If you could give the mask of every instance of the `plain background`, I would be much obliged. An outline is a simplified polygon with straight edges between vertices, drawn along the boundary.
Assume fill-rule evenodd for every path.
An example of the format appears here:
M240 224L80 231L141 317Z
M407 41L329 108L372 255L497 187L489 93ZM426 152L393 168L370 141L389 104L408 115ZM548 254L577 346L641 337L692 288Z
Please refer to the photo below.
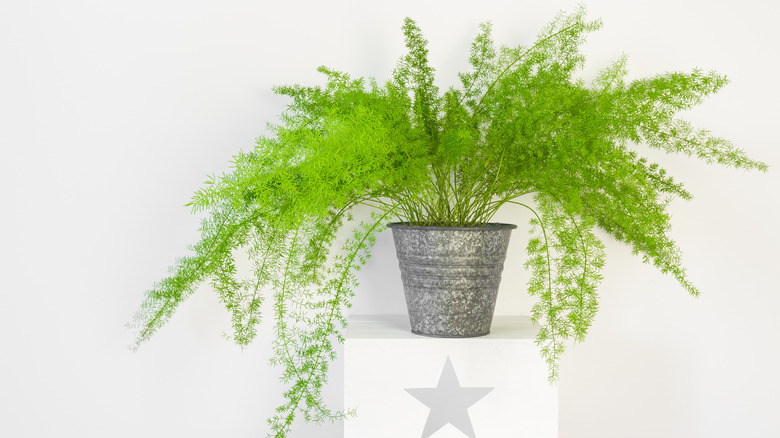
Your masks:
M315 68L324 64L353 74L386 80L404 47L400 29L404 16L415 17L430 42L430 57L442 88L455 84L457 71L465 70L468 47L481 21L492 20L497 43L531 43L539 29L560 10L573 10L574 1L365 1L3 0L0 13L0 437L263 437L266 419L280 400L279 370L268 367L270 325L246 352L221 339L230 319L208 287L201 288L154 339L135 354L125 348L133 336L125 327L146 291L197 236L198 220L183 206L208 175L227 171L232 154L248 149L285 107L286 101L271 94L272 84L323 83ZM638 148L668 168L694 195L693 202L673 201L673 236L681 246L690 277L703 291L698 300L602 233L609 250L600 310L587 342L571 347L562 362L560 388L560 438L780 437L780 277L780 195L780 151L778 147L780 8L775 0L690 0L589 1L589 16L603 18L605 28L588 38L585 80L626 52L632 78L697 67L726 74L733 82L686 117L699 126L708 127L773 166L767 174L741 172ZM363 272L353 313L405 313L394 251L386 231ZM498 219L517 223L497 312L522 315L529 311L524 270L527 214L508 208ZM338 437L343 427L338 423L318 429L303 424L291 437ZM343 363L336 362L327 397L340 406Z

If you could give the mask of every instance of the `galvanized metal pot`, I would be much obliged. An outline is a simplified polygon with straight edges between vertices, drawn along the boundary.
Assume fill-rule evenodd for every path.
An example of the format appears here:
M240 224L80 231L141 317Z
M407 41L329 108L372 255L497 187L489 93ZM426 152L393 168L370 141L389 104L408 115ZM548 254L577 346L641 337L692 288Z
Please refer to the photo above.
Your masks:
M490 223L483 226L467 227L412 226L401 223L393 223L388 225L392 232L400 267L412 332L419 335L438 337L471 337L487 335L490 329L511 231L517 227L511 224Z

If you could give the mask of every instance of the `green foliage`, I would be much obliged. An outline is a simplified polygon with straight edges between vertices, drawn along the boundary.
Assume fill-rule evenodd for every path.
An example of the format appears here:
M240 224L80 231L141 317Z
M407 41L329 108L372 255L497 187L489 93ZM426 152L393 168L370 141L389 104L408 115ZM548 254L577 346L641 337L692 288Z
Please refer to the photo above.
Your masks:
M587 34L600 28L599 21L586 21L583 8L559 16L543 29L533 46L494 47L490 24L482 24L468 56L472 71L460 74L461 86L440 93L428 62L427 42L414 21L407 19L402 27L409 53L401 58L390 80L382 85L320 66L327 81L325 87L283 86L274 89L292 101L271 135L259 138L253 151L236 155L233 172L208 181L190 203L194 211L210 211L202 226L202 240L191 248L194 254L179 260L169 276L148 292L135 321L139 331L134 347L145 341L171 317L178 304L208 279L232 316L235 343L243 347L255 338L263 295L272 293L275 334L273 363L282 369L282 380L289 385L284 402L269 421L274 437L286 436L297 413L311 421L333 420L351 413L328 411L321 397L329 363L334 357L333 341L343 341L344 313L357 286L355 274L366 261L375 236L390 219L424 225L468 226L485 224L505 203L519 203L534 211L526 266L532 272L528 293L538 298L531 315L540 326L538 342L549 364L551 381L558 377L557 363L567 341L583 341L597 309L597 288L605 258L603 246L592 231L597 226L624 242L694 295L699 293L685 275L677 245L667 236L671 222L666 206L674 196L689 200L690 194L658 165L640 156L633 148L641 144L739 168L765 170L767 165L751 159L729 142L676 117L725 85L727 79L713 72L672 73L627 82L625 57L602 71L590 85L573 77L586 61L579 50ZM361 224L335 254L336 237L357 204L375 207L377 214ZM251 278L238 278L234 253L245 248L254 266ZM532 196L535 207L517 201Z
M558 379L558 358L563 353L566 340L583 341L598 308L597 286L601 279L600 273L605 261L604 245L593 233L594 223L590 217L577 217L567 212L564 206L551 195L539 192L535 196L538 211L521 203L535 214L531 222L531 232L536 235L530 239L527 247L528 257L525 267L531 270L532 276L529 282L528 294L539 298L532 310L532 321L541 326L537 338L541 346L542 356L548 361L551 383Z

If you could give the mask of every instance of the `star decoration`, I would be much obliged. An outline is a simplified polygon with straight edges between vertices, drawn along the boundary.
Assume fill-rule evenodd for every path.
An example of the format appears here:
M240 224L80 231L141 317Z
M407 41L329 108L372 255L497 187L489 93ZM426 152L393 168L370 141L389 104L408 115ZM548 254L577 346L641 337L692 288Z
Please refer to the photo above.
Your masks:
M443 369L436 388L406 388L405 391L430 408L430 411L421 438L427 438L449 423L470 438L476 438L475 433L467 409L485 396L495 388L491 387L461 387L450 358L448 356Z

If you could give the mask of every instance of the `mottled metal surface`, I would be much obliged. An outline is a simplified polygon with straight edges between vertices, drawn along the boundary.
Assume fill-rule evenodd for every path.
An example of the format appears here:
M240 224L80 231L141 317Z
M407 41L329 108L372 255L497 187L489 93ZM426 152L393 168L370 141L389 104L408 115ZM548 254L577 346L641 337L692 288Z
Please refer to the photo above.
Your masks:
M438 337L466 337L483 336L489 333L511 230L517 226L509 224L490 224L480 227L421 227L394 223L389 225L393 233L412 330L415 334Z

